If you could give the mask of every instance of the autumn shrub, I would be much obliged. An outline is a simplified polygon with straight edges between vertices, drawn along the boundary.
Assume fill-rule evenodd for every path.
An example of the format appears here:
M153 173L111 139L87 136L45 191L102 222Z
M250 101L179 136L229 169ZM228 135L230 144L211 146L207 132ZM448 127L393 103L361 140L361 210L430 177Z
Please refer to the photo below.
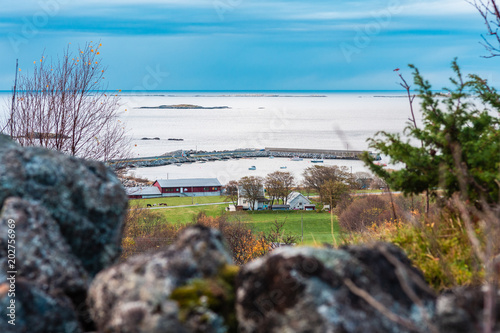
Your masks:
M238 265L244 264L267 253L269 249L268 242L260 234L256 234L240 220L228 221L226 215L215 217L207 216L204 212L200 212L195 218L195 222L219 230L225 239L231 251L234 263Z
M400 214L406 213L407 218L403 220L396 220L389 219L377 224L373 224L358 232L353 232L343 236L345 244L367 243L377 241L389 242L401 247L416 267L423 271L426 281L437 290L441 290L461 285L478 284L484 276L484 270L473 250L469 238L462 221L453 206L449 205L443 207L433 206L430 214L427 216L414 207L408 206L408 210L402 210L400 205L405 205L409 202L396 200ZM477 236L483 238L478 228L475 232ZM425 200L422 200L421 210L425 209ZM413 198L420 201L422 198Z
M133 206L127 212L124 223L124 227L122 239L122 254L121 259L125 259L133 255L146 252L160 250L165 248L172 244L178 234L185 226L167 223L160 212Z
M339 224L343 230L350 231L360 231L375 224L377 225L392 218L391 213L390 203L387 198L380 196L370 195L368 196L364 196L356 199L339 215Z

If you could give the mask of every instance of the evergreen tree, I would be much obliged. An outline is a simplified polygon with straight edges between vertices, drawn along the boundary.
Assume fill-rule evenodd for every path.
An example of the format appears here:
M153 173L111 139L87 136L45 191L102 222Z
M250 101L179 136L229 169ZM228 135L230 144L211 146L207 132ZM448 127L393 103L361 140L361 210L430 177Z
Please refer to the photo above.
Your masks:
M432 195L436 195L436 191L441 190L447 198L460 191L463 198L475 201L481 200L490 204L499 201L500 171L500 123L499 119L500 103L500 96L495 89L477 75L470 75L464 78L455 59L452 65L455 76L449 79L454 89L445 89L445 93L434 92L429 82L425 80L417 68L412 65L414 80L421 100L422 126L418 127L412 122L408 123L402 135L384 132L377 133L376 137L369 139L369 146L390 158L391 163L404 163L403 169L390 172L374 162L373 158L367 153L361 157L373 173L385 180L393 189L402 191L406 194L419 194L427 191Z

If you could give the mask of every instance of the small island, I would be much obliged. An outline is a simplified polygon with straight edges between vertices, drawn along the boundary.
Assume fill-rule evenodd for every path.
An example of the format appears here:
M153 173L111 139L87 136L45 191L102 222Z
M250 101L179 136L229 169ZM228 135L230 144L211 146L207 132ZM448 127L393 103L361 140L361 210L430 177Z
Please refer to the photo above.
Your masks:
M149 107L143 106L145 107L140 107L140 109L229 109L229 107L227 106L204 107L203 106L187 104L180 104L176 105L162 105L155 107Z

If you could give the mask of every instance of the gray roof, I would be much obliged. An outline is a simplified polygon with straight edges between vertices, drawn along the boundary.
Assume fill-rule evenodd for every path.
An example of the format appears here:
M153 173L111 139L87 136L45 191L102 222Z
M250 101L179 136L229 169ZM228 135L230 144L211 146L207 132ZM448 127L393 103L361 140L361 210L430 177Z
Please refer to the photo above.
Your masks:
M287 198L287 202L291 202L296 199L296 198L300 196L305 197L303 198L307 200L307 202L311 203L309 199L308 199L303 195L301 193L297 192L294 191L289 194Z
M125 188L127 195L161 195L161 194L160 190L156 187L152 186L151 187L147 186L149 187L127 187Z
M156 180L162 188L179 187L211 187L222 186L220 182L219 182L217 178L194 178L190 179L162 179Z

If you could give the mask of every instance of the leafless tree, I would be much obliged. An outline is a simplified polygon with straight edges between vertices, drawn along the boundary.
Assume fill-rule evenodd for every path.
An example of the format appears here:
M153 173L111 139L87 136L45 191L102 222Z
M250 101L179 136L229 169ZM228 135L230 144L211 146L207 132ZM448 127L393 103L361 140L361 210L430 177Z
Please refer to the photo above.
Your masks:
M331 183L341 182L350 186L353 184L353 180L349 171L347 167L343 166L342 167L336 166L319 166L315 165L306 169L303 174L304 178L304 185L310 189L315 191L321 195L321 189L322 185L329 181L333 182ZM324 200L321 198L322 201L327 201L329 200Z
M238 182L234 180L230 180L227 185L224 187L225 193L226 198L231 201L235 206L238 200Z
M263 181L262 177L247 176L240 179L239 184L240 196L246 199L251 204L252 210L255 210L255 205L259 199L264 197L263 185Z
M295 179L293 175L289 172L276 171L267 175L265 179L265 185L267 192L268 196L270 196L272 204L276 201L282 200L283 204L287 204L287 199L292 190L295 185Z
M488 37L482 36L483 41L483 45L487 50L490 54L483 57L490 58L500 56L500 38L499 34L500 22L500 7L496 4L496 0L473 0L467 1L475 7L483 18L487 29L487 36Z
M118 118L119 98L116 93L106 92L105 75L106 68L100 62L100 45L92 42L84 45L76 54L71 51L69 46L57 60L49 60L42 56L35 64L33 74L20 75L16 93L9 116L1 127L3 131L24 146L41 146L60 151L83 158L102 160L124 157L128 154L130 145L125 133L125 128Z

